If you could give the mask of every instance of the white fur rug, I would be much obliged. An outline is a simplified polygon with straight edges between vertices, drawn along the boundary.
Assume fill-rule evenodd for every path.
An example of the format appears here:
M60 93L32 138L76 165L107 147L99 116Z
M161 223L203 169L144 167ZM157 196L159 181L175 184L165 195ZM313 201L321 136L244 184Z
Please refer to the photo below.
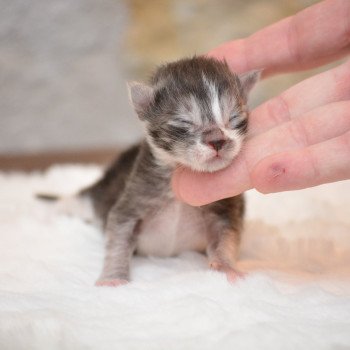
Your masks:
M174 259L135 258L132 270L132 284L114 289L93 287L101 267L103 254L103 237L97 229L75 218L53 215L47 204L34 200L33 193L40 191L68 193L94 180L101 173L98 167L67 166L51 168L46 174L0 174L0 349L103 349L338 349L350 349L350 181L302 191L265 196L252 192L248 193L248 223L243 243L239 267L248 272L248 277L232 285L227 282L225 276L208 270L204 256L190 252Z

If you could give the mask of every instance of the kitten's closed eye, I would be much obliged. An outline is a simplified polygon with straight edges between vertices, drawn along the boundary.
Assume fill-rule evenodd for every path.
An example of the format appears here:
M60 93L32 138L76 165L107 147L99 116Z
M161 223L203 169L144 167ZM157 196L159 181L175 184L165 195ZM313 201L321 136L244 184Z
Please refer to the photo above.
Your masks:
M247 125L248 121L249 120L238 112L233 112L235 113L232 113L229 119L228 126L232 128L233 129L240 129L245 125Z
M245 134L246 134L248 127L248 120L246 117L245 119L239 120L239 119L235 121L235 123L233 127L234 129L239 131L240 133Z
M188 127L194 126L194 123L191 121L184 119L180 118L176 118L171 121L171 122L174 126L175 124L185 126L190 126Z
M176 125L168 124L167 131L167 136L171 138L180 138L180 139L184 137L189 136L189 132L188 128L181 126Z
M238 113L234 113L230 116L229 121L231 123L232 123L236 121L239 117L239 114Z

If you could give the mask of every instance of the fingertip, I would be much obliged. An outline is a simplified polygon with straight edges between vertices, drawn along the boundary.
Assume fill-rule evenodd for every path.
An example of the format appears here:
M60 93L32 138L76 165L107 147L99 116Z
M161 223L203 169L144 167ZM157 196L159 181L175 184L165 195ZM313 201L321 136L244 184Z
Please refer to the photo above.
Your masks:
M268 164L263 159L255 166L251 173L252 184L255 189L261 193L266 194L273 192L272 188L276 187L276 183L279 179L279 177L283 172L280 165L278 163Z
M201 173L193 171L187 168L179 168L174 171L171 182L171 186L176 198L181 201L193 206L201 206L226 198L238 195L251 188L251 183L244 160L241 157L228 167L213 173Z
M176 198L180 201L184 202L192 206L198 206L203 205L202 201L198 200L196 193L196 189L193 177L199 174L194 174L190 169L180 168L175 170L172 177L171 186Z
M252 183L254 188L258 191L264 194L286 191L294 189L293 179L295 179L296 171L291 169L291 160L288 153L279 154L268 157L260 161L254 168L251 174Z

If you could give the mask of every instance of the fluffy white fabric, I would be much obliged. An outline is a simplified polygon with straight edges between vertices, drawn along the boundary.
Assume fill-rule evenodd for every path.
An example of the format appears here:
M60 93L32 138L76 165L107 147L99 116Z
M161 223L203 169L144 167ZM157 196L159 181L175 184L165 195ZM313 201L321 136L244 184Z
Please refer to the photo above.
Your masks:
M350 226L349 205L350 181L302 191L265 196L252 191L247 194L248 206L247 227L243 242L239 267L249 273L246 278L232 285L219 273L208 271L205 257L189 252L175 258L135 258L132 269L132 284L117 288L98 288L93 285L100 271L103 255L103 237L97 229L75 218L53 214L48 205L34 199L33 194L39 191L68 193L92 181L100 174L98 167L66 166L53 168L44 174L0 174L0 349L240 349L350 349Z

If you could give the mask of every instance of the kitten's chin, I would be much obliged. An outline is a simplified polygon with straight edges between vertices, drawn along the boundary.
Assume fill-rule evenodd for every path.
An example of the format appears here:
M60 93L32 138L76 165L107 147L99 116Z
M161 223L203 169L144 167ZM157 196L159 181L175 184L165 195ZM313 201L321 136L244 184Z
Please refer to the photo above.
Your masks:
M213 172L221 170L225 168L231 164L232 160L233 159L228 159L218 158L216 157L202 163L195 163L195 162L188 165L192 170L199 172Z
M231 164L232 160L222 159L217 159L216 161L212 161L207 164L206 165L206 169L203 171L209 172L213 172L221 170L225 168Z

